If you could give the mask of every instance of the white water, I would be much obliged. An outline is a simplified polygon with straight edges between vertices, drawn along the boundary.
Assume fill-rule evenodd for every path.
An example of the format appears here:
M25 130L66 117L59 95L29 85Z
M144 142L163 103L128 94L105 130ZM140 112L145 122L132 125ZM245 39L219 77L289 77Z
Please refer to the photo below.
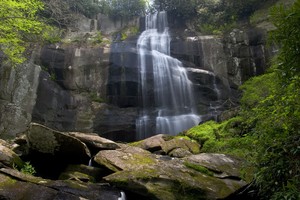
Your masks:
M145 23L146 29L139 37L137 45L139 56L139 67L141 86L140 90L141 92L140 99L141 107L140 116L136 122L137 131L139 140L159 133L169 134L174 135L193 126L197 125L200 121L200 117L196 113L191 81L188 79L187 72L180 61L170 56L170 38L167 20L167 14L164 12L160 12L146 17Z

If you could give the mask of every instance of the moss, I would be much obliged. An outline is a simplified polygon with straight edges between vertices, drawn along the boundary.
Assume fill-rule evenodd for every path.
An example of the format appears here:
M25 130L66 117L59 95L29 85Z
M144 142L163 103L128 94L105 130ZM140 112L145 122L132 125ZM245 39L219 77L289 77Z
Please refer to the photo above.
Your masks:
M17 182L16 180L11 178L7 176L5 176L1 174L0 175L0 188L4 189L3 188L14 186L13 185Z
M106 102L105 101L105 100L98 96L96 92L91 92L89 95L91 100L95 102L102 103Z
M203 166L188 162L184 162L184 165L189 168L197 171L201 173L205 174L209 176L213 176L214 173L210 171L210 170L205 167L203 167Z
M143 142L143 140L139 141L138 141L130 143L128 145L136 147L139 147Z
M155 164L156 163L154 159L150 157L149 156L149 155L133 154L132 157L131 162L132 160L132 164L145 165Z

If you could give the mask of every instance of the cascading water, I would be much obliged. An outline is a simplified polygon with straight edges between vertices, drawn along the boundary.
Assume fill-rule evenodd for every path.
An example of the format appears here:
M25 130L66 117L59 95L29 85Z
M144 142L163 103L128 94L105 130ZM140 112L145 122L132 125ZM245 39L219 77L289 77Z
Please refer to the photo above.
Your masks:
M146 16L145 25L146 29L140 36L137 43L137 47L139 55L140 91L140 103L141 105L140 116L136 121L138 139L142 139L159 133L169 134L174 135L193 126L197 125L200 121L200 117L196 113L196 108L193 95L192 87L192 83L188 78L186 70L180 61L170 56L170 37L168 27L166 12L160 12L152 15Z

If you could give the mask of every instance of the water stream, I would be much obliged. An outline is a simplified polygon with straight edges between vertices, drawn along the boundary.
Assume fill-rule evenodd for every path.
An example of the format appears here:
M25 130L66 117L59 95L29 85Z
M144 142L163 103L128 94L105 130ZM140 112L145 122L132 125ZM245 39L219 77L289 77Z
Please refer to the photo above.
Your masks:
M139 64L140 92L140 110L139 117L136 121L138 139L142 139L159 133L174 135L193 126L197 125L200 121L200 118L197 114L194 100L192 83L187 76L187 72L180 61L170 56L170 36L169 32L166 12L161 12L146 16L145 23L146 30L141 34L138 40L137 45L139 56L138 60Z

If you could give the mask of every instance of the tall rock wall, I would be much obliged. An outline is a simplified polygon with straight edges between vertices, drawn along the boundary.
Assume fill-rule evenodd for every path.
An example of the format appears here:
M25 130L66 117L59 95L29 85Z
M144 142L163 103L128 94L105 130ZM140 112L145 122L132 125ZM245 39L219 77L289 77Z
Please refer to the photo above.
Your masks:
M0 65L0 138L13 138L17 134L27 129L27 125L31 122L33 108L35 104L38 84L40 79L38 79L41 68L31 62L13 67L4 65Z
M1 136L6 135L13 136L17 133L23 131L31 120L41 123L57 130L68 131L96 132L103 136L116 140L131 141L135 139L135 122L138 115L139 83L138 70L137 72L138 59L136 46L137 36L129 37L125 40L121 37L124 30L131 26L136 27L140 25L138 19L131 22L113 22L100 14L97 20L83 18L76 30L69 33L63 42L43 47L37 62L41 67L29 64L19 68L6 68L1 66L0 105L0 130ZM273 49L267 49L265 45L266 32L262 30L250 28L243 30L235 29L224 37L208 36L202 36L184 29L178 29L171 27L172 38L171 43L171 55L181 61L188 72L189 77L193 82L198 112L203 120L216 119L221 112L235 105L239 97L238 86L252 76L263 73L267 67ZM96 43L99 38L99 31L102 32L101 43Z

